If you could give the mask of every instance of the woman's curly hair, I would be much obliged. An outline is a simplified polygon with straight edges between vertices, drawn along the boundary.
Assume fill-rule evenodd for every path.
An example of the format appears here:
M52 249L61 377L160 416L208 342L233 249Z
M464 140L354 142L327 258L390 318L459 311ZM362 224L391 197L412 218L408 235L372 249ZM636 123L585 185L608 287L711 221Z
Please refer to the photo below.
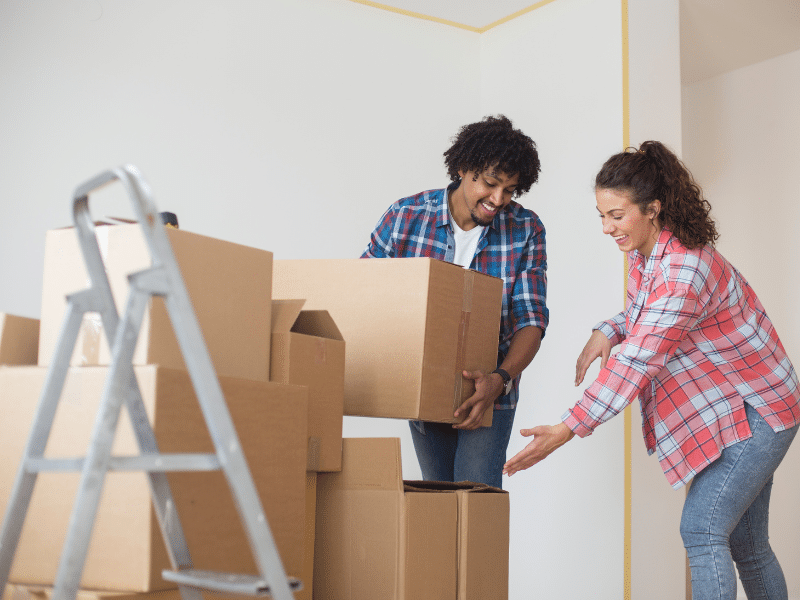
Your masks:
M478 122L463 126L453 140L453 144L444 154L444 159L451 181L457 181L461 178L458 171L480 173L491 167L509 176L520 176L513 196L518 197L527 192L538 179L540 168L539 158L535 143L521 131L513 128L512 122L502 114L495 117L489 116Z
M714 221L710 215L711 207L689 171L679 158L659 141L645 141L638 149L631 147L607 160L596 177L595 184L596 189L612 189L629 193L632 200L643 212L652 201L659 200L661 204L659 217L664 226L668 229L688 248L695 248L708 244L713 245L719 236Z

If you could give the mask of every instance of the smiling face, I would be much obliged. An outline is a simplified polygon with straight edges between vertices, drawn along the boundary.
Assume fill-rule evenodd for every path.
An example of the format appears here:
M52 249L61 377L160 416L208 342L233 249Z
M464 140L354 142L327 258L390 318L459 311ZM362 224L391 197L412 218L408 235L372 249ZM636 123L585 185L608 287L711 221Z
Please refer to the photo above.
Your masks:
M605 188L597 188L596 193L597 208L602 224L604 233L613 237L620 250L627 252L637 250L647 258L651 253L661 229L661 225L657 217L660 209L660 202L656 199L648 205L644 212L632 201L628 192Z
M481 173L458 171L461 178L460 186L450 196L450 211L459 227L465 231L473 228L477 225L485 226L490 224L496 215L510 203L520 177L516 174L511 176L504 173L496 171L494 167L489 167Z

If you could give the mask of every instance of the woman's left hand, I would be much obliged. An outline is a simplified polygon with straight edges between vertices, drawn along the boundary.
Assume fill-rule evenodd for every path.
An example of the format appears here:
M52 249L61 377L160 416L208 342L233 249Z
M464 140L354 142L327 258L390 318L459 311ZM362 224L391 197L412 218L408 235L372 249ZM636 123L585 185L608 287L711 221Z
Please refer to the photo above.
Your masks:
M522 429L521 434L526 437L535 437L526 447L505 463L502 474L512 475L519 471L527 469L545 458L574 437L574 432L564 422L554 426L539 426L528 429Z

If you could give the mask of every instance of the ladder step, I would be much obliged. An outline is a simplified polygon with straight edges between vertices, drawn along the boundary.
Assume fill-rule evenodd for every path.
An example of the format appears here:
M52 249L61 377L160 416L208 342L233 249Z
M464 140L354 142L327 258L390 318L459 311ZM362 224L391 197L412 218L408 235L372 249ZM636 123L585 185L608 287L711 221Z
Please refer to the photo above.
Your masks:
M162 574L163 579L174 583L212 592L249 596L270 596L270 588L266 581L260 576L224 573L193 569L186 569L178 571L164 570ZM293 577L288 577L287 580L291 591L300 591L303 587L301 581Z
M157 472L188 471L211 471L220 470L221 466L219 459L215 454L182 454L176 453L133 456L116 456L109 459L109 471L134 471ZM81 457L75 458L28 458L25 463L26 471L30 473L45 472L79 472L83 470L85 458Z

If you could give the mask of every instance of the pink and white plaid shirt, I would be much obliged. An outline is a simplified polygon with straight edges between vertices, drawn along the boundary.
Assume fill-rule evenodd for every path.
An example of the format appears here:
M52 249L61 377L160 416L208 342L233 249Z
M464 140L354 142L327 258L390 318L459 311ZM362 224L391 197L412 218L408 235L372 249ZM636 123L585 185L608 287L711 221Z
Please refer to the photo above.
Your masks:
M629 274L626 311L596 326L615 344L622 343L580 401L561 418L578 435L585 438L601 423L619 413L638 396L641 404L644 440L649 454L655 453L671 486L678 489L719 456L724 448L751 436L743 403L751 404L775 431L788 429L800 422L798 378L772 324L757 297L742 275L711 246L689 250L664 228L649 258L636 251L629 253Z

